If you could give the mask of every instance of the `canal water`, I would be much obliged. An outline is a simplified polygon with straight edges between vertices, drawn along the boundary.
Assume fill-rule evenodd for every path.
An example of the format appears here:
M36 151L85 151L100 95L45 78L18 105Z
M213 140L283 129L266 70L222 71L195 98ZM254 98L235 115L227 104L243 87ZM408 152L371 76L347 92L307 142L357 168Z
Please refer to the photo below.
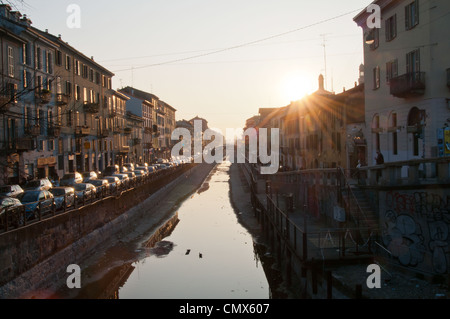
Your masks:
M136 251L145 251L138 260L115 267L99 282L108 281L108 285L100 287L94 283L85 288L78 297L85 298L94 297L129 299L271 299L270 287L265 272L256 252L252 237L239 222L230 200L229 170L231 162L224 162L216 167L198 191L180 205L173 219L166 224L155 237L148 239L148 246Z

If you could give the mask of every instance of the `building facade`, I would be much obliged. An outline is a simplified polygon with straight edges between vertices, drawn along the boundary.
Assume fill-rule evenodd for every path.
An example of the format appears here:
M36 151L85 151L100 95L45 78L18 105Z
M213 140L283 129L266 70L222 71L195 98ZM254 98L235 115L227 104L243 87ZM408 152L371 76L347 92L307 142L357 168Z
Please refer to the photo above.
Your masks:
M450 21L447 17L450 12L450 2L445 0L426 1L422 0L406 1L381 0L373 2L381 7L381 29L370 29L367 25L368 12L362 12L353 19L362 28L364 36L365 81L365 93L368 157L369 165L375 164L376 151L380 148L386 162L390 162L450 156L450 149L445 149L445 142L450 142L450 85L449 81L450 73L450 44L448 40L450 35Z

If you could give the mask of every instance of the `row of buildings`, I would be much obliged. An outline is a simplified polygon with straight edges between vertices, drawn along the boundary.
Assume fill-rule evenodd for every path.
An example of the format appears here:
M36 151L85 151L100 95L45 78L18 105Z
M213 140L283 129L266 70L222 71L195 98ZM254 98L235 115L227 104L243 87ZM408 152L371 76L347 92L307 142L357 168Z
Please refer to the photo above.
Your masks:
M360 79L353 89L337 94L324 90L323 77L319 77L319 89L310 95L285 107L259 110L259 114L246 122L247 127L280 128L281 134L280 164L287 170L342 167L350 169L356 167L359 159L364 165L375 165L376 151L380 150L386 162L394 162L445 157L450 156L450 39L450 2L445 0L378 0L373 2L381 7L381 28L371 29L367 23L370 13L363 11L353 19L363 31L364 63L360 69Z
M175 128L176 122L175 116L177 110L154 95L129 87L117 91L112 88L113 73L65 42L62 38L33 27L30 19L11 9L10 5L2 4L0 8L0 33L1 65L0 104L0 184L20 183L33 178L60 177L69 172L102 171L106 166L129 162L140 163L153 161L157 158L166 158L170 157L171 133Z

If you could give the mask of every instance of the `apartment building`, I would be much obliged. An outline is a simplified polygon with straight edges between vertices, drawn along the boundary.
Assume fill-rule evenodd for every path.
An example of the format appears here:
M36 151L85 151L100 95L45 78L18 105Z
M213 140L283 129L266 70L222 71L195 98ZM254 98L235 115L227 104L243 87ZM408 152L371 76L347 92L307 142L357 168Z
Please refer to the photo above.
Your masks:
M51 93L55 85L55 72L54 59L58 45L54 42L42 36L31 27L31 21L17 11L13 11L9 5L1 4L0 9L0 27L2 31L2 61L2 85L3 99L6 103L2 108L3 117L2 126L2 144L6 147L2 149L2 170L4 175L1 182L6 183L18 183L34 177L42 177L55 174L57 161L54 155L55 143L52 134L52 124L56 119L55 102Z
M381 29L370 29L367 24L368 14L364 10L353 19L363 29L364 39L365 89L366 123L368 128L366 133L369 165L375 164L376 150L380 149L384 156L386 162L392 162L417 159L450 156L450 148L445 148L445 142L450 143L450 54L450 20L447 16L450 12L450 2L446 0L380 0L372 2L381 7Z
M33 27L31 20L17 12L7 5L0 5L0 26L2 65L1 108L1 136L2 152L0 160L1 183L21 183L29 179L46 177L58 178L69 172L77 171L81 172L101 170L110 165L123 163L128 160L130 153L130 136L125 134L125 128L127 124L126 111L127 96L113 90L111 84L114 74L97 63L93 57L88 57L57 36Z

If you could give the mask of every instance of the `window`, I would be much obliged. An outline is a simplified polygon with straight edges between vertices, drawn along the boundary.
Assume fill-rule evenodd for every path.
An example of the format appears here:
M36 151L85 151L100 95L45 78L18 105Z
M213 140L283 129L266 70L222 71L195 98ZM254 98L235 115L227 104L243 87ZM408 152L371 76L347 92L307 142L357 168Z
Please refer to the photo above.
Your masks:
M377 67L373 69L373 73L374 89L375 90L380 88L380 69L381 68Z
M68 55L66 55L66 64L65 66L66 70L71 70L71 57Z
M14 76L14 51L12 47L8 47L8 75L13 78Z
M73 124L73 111L71 110L69 110L66 116L66 122L68 127L71 127Z
M75 60L74 65L75 69L75 73L76 75L80 75L81 74L80 63L78 60Z
M23 44L23 63L27 65L31 65L31 60L30 47L28 43L24 43L26 44Z
M72 96L72 86L71 82L67 81L66 80L66 84L65 86L66 90L65 91L67 96Z
M392 137L393 137L392 141L393 145L393 155L398 155L398 141L397 124L397 115L398 114L394 113L392 115L392 126L395 130Z
M385 24L386 26L386 41L392 41L397 35L397 16L395 15L387 19Z
M51 52L47 52L46 57L46 72L51 74L52 72L53 74L53 56Z
M417 25L419 24L419 0L415 0L415 1L411 3L405 7L405 24L406 30L409 30L413 28Z
M407 54L406 60L407 64L407 73L410 74L420 72L420 50L418 49L416 50L411 52Z
M56 51L55 60L55 64L59 66L62 66L62 52L58 50Z
M75 85L75 98L78 102L81 98L81 87L77 85Z
M389 85L391 79L396 78L398 75L398 59L391 61L386 64L386 81Z
M37 69L42 70L42 61L43 63L42 58L41 48L38 47L36 50L36 65Z

